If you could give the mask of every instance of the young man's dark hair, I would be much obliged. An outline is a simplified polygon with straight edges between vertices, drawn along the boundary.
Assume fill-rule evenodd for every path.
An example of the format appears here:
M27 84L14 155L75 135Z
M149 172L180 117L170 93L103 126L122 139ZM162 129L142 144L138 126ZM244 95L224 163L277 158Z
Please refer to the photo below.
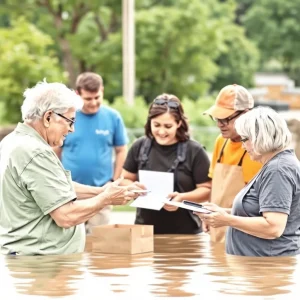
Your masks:
M95 73L91 72L84 72L77 77L76 84L76 90L78 91L79 95L82 89L87 91L90 92L96 92L101 88L103 91L103 80L101 76Z

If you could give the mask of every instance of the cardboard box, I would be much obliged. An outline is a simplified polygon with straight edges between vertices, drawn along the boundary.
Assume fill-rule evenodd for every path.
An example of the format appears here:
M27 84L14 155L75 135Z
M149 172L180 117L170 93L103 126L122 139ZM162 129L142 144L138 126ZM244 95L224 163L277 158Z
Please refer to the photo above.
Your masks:
M142 253L149 252L153 252L154 247L153 230L153 225L140 225L118 224L113 224L111 225L104 225L92 227L92 247L93 251L105 253L132 254Z

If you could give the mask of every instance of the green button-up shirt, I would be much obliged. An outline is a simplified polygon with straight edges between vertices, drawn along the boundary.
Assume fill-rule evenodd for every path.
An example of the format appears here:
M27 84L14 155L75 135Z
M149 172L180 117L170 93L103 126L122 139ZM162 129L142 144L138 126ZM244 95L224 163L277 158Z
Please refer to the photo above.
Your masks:
M82 252L85 244L85 232L83 224L67 229L59 227L51 217L49 213L77 197L72 183L70 172L65 170L60 161L52 149L40 135L31 127L20 122L14 131L3 139L0 145L0 241L1 253L6 254L14 253L24 255L37 255L64 254Z

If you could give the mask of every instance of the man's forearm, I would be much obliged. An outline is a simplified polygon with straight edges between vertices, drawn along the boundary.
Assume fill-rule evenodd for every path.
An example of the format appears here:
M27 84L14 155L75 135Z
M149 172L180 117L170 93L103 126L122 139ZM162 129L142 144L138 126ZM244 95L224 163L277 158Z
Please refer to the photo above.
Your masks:
M65 228L69 228L85 222L95 215L100 210L106 206L111 204L111 202L107 196L105 192L101 194L91 198L80 201L71 201L66 204L62 206L57 210L50 213L53 218L58 226Z
M77 200L90 198L96 196L104 191L104 188L102 187L97 187L86 185L81 184L73 181L73 185L77 196Z
M114 168L114 172L113 179L116 180L119 178L120 178L122 172L123 166L125 162L127 152L127 148L126 147L121 150L117 151L116 150L115 164Z

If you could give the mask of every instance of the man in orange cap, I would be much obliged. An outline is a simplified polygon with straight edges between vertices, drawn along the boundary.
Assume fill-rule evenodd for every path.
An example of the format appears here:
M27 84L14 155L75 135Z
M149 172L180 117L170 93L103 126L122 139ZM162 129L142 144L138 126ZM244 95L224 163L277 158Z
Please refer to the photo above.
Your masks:
M234 198L237 194L254 176L261 169L261 164L251 160L248 154L242 144L241 138L237 133L234 126L235 120L241 115L245 113L254 107L254 101L252 96L244 87L234 84L223 87L217 96L215 104L203 113L210 116L217 124L222 134L216 140L208 176L212 178L211 185L211 201L222 207L231 208ZM218 242L225 242L225 237L226 227L210 228L211 241Z

